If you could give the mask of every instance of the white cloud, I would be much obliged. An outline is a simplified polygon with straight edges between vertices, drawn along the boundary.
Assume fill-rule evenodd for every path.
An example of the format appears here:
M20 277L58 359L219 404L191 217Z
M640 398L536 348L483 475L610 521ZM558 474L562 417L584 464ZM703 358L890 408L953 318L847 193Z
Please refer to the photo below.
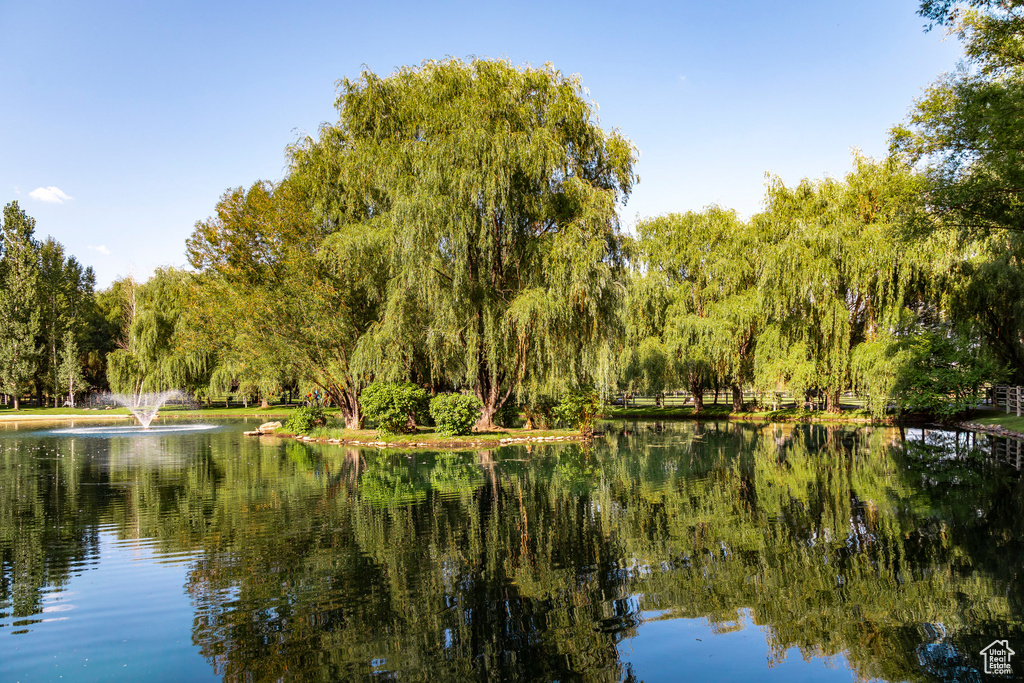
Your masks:
M69 200L74 199L55 186L51 186L46 188L40 187L29 193L29 196L37 200L49 203L54 203L63 204L65 200Z
M112 252L104 245L98 246L87 246L87 249L95 251L100 253L104 255L108 255Z

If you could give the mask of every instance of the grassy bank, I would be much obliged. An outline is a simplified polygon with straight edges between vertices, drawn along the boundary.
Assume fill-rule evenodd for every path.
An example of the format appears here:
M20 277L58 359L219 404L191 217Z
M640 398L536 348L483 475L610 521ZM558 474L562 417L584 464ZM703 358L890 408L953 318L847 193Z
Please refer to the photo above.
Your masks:
M729 405L706 405L699 414L695 414L692 406L673 406L662 408L650 406L613 409L605 416L609 419L651 419L655 420L666 419L735 420L831 422L855 422L874 421L870 413L862 408L845 409L840 413L831 413L824 411L813 411L794 408L785 408L778 410L734 412Z
M993 413L985 416L977 415L972 418L972 422L984 425L1002 427L1008 430L1020 433L1024 433L1024 416L1018 417L1013 413L1009 414L1003 413Z
M304 437L312 441L364 446L369 445L384 447L407 448L443 448L448 449L494 447L509 443L520 443L542 441L561 441L580 439L579 431L567 429L549 430L530 430L511 428L505 428L462 436L453 436L438 434L431 427L420 427L414 433L393 435L379 435L377 431L368 429L358 430L343 429L339 426L329 426L313 430ZM275 436L296 437L285 429L276 431Z

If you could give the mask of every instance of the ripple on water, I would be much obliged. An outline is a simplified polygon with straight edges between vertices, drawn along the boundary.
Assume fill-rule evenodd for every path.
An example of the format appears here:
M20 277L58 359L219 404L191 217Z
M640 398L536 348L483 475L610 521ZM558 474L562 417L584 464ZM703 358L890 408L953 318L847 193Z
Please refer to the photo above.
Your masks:
M152 426L148 428L143 428L135 425L125 426L77 427L52 430L38 433L39 436L52 435L69 435L106 438L131 436L136 437L155 436L163 434L203 431L217 429L219 425L205 424L188 424L184 425L170 425Z

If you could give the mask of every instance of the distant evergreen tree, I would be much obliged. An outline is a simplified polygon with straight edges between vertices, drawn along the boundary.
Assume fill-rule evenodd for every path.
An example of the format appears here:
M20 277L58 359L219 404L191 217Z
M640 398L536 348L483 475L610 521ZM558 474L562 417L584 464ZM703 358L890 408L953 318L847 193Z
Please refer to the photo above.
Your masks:
M92 268L82 266L75 257L66 255L63 245L50 237L39 246L39 274L37 291L39 296L40 318L39 342L42 349L38 365L37 382L38 389L47 392L56 403L66 387L61 387L58 377L62 356L62 345L69 331L73 333L77 345L78 339L84 336L87 319L92 319L91 308L95 305L93 292L95 280Z
M57 387L61 390L67 390L67 402L72 408L75 404L75 394L83 391L88 388L79 356L79 348L75 339L75 335L70 329L65 331L62 343L60 364L56 372Z
M3 232L3 255L0 261L0 349L0 391L12 395L15 410L20 409L20 397L29 387L38 363L38 349L36 341L40 326L40 319L37 295L38 271L38 247L33 238L35 223L14 201L4 207Z

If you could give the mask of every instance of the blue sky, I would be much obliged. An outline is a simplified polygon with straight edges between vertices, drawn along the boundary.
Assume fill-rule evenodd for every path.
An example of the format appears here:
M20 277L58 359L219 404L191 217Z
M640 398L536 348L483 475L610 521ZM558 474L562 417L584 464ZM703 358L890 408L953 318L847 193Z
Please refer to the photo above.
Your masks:
M17 200L37 221L37 237L53 236L82 262L95 268L100 287L128 273L144 279L159 265L185 265L184 244L196 221L208 217L225 189L283 176L286 145L334 119L335 81L358 76L364 65L381 74L434 57L506 57L518 65L551 62L564 73L578 73L598 106L602 126L619 128L640 149L639 184L621 214L625 220L717 204L751 214L760 208L766 171L791 184L804 177L843 176L850 167L852 147L876 157L885 154L888 128L902 119L923 88L957 63L960 46L937 30L926 34L914 0L763 2L437 2L298 2L63 2L0 0L0 93L0 201Z

